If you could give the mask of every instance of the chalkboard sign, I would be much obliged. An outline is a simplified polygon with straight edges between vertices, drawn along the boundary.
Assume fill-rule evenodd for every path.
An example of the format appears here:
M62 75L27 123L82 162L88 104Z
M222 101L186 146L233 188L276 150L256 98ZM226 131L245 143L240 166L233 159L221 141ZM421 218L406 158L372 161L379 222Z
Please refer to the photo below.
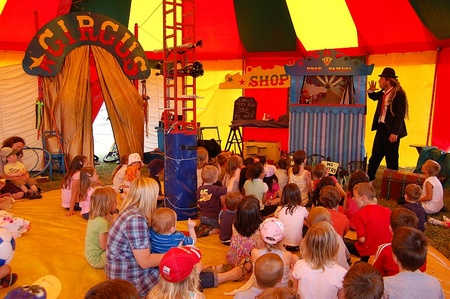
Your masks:
M255 120L256 118L256 113L257 103L255 99L251 97L239 97L236 101L235 99L234 107L233 120Z

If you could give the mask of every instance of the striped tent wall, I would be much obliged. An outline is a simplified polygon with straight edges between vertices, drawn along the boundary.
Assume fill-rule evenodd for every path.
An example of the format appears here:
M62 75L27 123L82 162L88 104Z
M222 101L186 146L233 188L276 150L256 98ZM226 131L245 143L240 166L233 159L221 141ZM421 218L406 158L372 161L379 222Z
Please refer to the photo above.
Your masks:
M301 149L306 151L308 155L315 154L321 154L333 161L338 162L342 168L347 169L349 161L360 161L364 160L366 153L364 145L365 127L365 110L363 105L356 105L351 107L341 106L291 106L290 111L289 152Z

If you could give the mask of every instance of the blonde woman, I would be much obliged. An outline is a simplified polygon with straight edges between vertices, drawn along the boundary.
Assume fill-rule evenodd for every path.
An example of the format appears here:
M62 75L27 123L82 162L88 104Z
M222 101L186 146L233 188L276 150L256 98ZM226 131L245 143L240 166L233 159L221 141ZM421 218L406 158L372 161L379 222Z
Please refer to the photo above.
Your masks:
M162 254L151 254L150 231L151 215L156 208L158 192L159 190L156 181L150 178L138 178L132 182L127 195L121 206L119 214L110 231L106 249L107 264L105 268L106 273L109 279L113 279L117 278L127 280L133 283L141 297L145 297L149 291L157 284L159 272L157 268L162 258Z

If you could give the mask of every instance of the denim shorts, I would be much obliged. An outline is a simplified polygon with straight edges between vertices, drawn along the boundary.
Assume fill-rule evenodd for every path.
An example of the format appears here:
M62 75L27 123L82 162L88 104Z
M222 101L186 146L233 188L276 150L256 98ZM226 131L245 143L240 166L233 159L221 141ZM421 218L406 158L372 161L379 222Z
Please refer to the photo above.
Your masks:
M220 228L220 226L218 222L218 219L211 218L203 216L200 216L200 222L204 224L212 226L214 228Z

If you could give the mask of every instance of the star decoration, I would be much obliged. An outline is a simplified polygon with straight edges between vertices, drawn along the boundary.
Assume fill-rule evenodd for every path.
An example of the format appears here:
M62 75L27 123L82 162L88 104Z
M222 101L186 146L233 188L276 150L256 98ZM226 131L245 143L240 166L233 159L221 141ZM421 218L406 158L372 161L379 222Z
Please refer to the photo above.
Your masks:
M240 82L240 85L244 85L245 81L245 80L242 79L238 82Z
M233 81L233 79L230 75L230 77L227 77L227 81L230 83L234 82Z
M30 58L34 61L33 62L30 66L30 70L34 68L34 67L38 67L42 62L46 54L43 54L42 56L38 58L29 56L31 57Z

